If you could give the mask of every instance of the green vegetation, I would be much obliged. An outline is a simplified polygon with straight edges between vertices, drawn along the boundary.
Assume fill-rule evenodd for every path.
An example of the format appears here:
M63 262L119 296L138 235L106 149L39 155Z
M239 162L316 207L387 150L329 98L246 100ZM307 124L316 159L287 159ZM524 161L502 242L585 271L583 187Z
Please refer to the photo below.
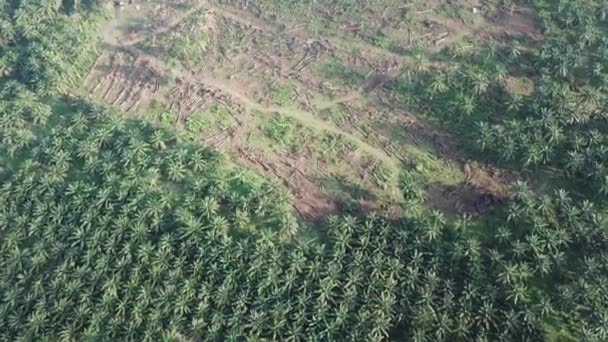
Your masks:
M97 25L104 13L103 8L94 1L81 1L70 6L69 2L53 1L37 1L25 2L2 0L0 4L0 77L16 78L33 89L45 94L64 92L71 86L75 86L83 74L94 61L96 41L95 36Z
M296 133L303 128L297 121L289 117L281 116L274 116L267 121L264 126L264 134L273 141L279 144L279 146L293 148L291 149L296 149L300 147L299 143L300 135Z
M205 63L205 55L211 44L209 37L207 36L205 27L206 23L204 12L198 11L191 16L177 27L175 31L158 35L151 41L145 41L143 48L158 55L163 59L173 63L181 63L190 68L201 68Z
M2 172L2 209L0 215L2 282L2 339L156 339L162 336L203 336L211 338L265 337L279 340L338 336L358 340L377 340L394 330L394 336L454 340L484 336L489 339L517 340L542 336L539 323L545 318L565 319L558 314L568 312L587 323L590 332L605 333L601 326L602 292L583 292L591 284L606 281L606 222L589 204L575 205L565 193L538 199L521 186L503 226L487 241L465 235L466 220L453 227L437 214L393 223L374 216L362 222L351 218L331 218L324 228L329 234L326 244L289 242L295 228L284 201L262 183L224 165L215 153L183 144L169 132L135 121L130 121L80 104L43 131L33 130L27 143L2 144L6 168ZM27 129L14 123L3 127L3 132ZM545 281L552 291L538 291Z
M176 123L178 119L178 114L172 111L163 104L155 101L153 101L145 114L145 118L148 120L166 128L173 127Z
M449 66L445 69L419 72L414 69L402 79L388 86L410 103L414 103L433 119L448 125L471 147L474 154L485 153L488 159L498 162L516 163L521 168L542 168L547 165L563 172L560 176L572 182L571 190L583 191L591 198L602 201L608 191L608 175L604 166L607 129L605 122L606 83L608 76L603 67L608 61L605 54L606 42L602 37L607 19L601 15L600 7L579 1L565 2L554 8L540 0L534 3L539 7L547 37L542 45L524 48L514 43L499 45L493 43L480 50L448 50ZM516 73L528 75L534 81L534 90L529 94L514 93L509 86L509 78Z
M353 87L357 87L361 85L365 77L365 75L358 72L349 68L337 60L333 59L322 64L319 71L323 76L329 79L335 79Z
M186 120L186 128L190 133L195 134L206 128L211 128L209 127L224 129L235 123L234 121L226 109L219 105L213 105L207 110L201 111L197 111L191 115Z
M276 84L271 87L271 97L274 104L282 106L290 105L294 102L294 98L297 88L295 84L285 83L287 84Z
M452 217L425 207L428 185L461 185L453 173L440 174L450 154L410 145L403 165L381 153L376 140L356 140L355 135L328 124L321 134L294 116L262 114L262 103L242 101L254 108L260 135L293 153L301 151L310 136L315 145L309 153L324 156L329 168L365 164L363 178L336 176L322 179L327 188L352 194L352 199L376 202L380 197L361 185L368 181L387 193L398 188L403 195L404 212L394 216L351 210L359 216L329 215L315 225L315 239L293 210L303 208L301 200L191 139L205 128L223 129L236 119L229 106L219 105L179 118L159 95L147 109L148 120L124 117L123 113L70 94L94 62L96 26L103 20L104 6L100 1L0 1L0 277L0 341L160 341L204 340L349 341L608 341L608 191L606 106L608 74L607 5L581 0L529 2L542 25L543 40L493 41L474 51L460 43L438 52L419 49L409 65L375 91L379 101L390 101L391 115L381 117L391 129L426 134L425 125L398 114L405 107L426 123L444 126L459 138L456 147L473 160L492 162L526 175L532 182L513 181L510 193L497 201L488 215ZM267 1L233 3L279 24L284 16L316 17L308 29L320 30L326 20L338 27L346 17L363 22L356 35L371 43L385 37L387 1ZM293 108L296 81L286 81L270 91L270 103ZM337 60L319 68L326 78L339 78L352 86L360 76ZM229 104L240 96L222 94L220 87L192 91L192 103L209 96ZM143 96L154 97L157 75L149 72L146 79L131 83ZM334 114L355 126L361 113L343 103ZM198 21L185 21L189 33L175 38L207 40L206 30L195 31ZM533 91L514 91L510 79L525 76ZM112 84L129 75L117 67L106 79ZM189 136L174 128L180 118ZM320 123L312 108L306 119ZM373 120L377 112L366 110L365 119ZM198 67L200 60L179 55ZM493 9L502 11L507 3L495 3ZM452 3L440 7L464 11ZM362 146L378 155L365 155ZM540 192L535 183L546 182Z
M329 161L334 163L342 159L350 153L354 151L356 147L353 143L347 140L344 136L336 134L328 133L321 137L319 149L322 156L328 159Z

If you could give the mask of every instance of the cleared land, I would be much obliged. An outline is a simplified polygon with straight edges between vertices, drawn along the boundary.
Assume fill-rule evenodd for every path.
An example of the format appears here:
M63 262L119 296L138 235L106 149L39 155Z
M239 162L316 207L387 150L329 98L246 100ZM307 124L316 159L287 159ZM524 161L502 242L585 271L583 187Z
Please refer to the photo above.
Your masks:
M403 185L412 177L421 180L424 204L450 215L465 213L479 214L509 196L507 189L514 176L494 167L468 162L458 152L458 140L407 105L383 86L411 70L446 67L439 57L444 48L496 41L515 35L541 40L542 36L534 19L523 10L508 13L495 11L472 2L452 5L448 2L412 2L402 6L383 1L370 1L358 14L356 23L340 5L318 7L299 5L289 9L273 8L271 2L241 2L171 1L142 3L121 8L103 33L99 57L81 89L93 98L129 115L138 116L178 128L195 140L204 142L227 153L235 160L283 184L294 200L295 209L305 220L314 221L338 212L365 213L377 210L395 217L408 212ZM514 92L525 91L526 80L512 78ZM438 55L435 59L421 58L421 50L427 56Z

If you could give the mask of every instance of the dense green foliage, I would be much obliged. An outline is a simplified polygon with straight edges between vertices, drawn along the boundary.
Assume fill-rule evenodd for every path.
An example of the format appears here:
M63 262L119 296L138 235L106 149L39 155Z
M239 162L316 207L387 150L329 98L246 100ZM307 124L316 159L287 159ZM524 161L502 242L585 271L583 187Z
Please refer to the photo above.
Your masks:
M0 77L16 78L31 88L46 94L64 92L71 86L75 86L83 73L95 57L95 47L97 42L95 38L96 24L103 13L102 1L94 0L72 1L43 0L35 1L22 1L0 0Z
M86 40L90 33L58 25L50 35L29 35L17 18L40 13L40 23L86 22L88 13L97 13L90 3L62 1L35 2L4 1L2 27L14 28L15 35L3 33L0 57L7 60L0 95L0 340L15 341L48 340L149 340L172 339L237 340L244 339L300 340L529 341L545 340L548 332L567 340L608 341L608 220L601 205L590 202L592 191L581 191L572 197L562 189L539 195L518 182L511 202L476 234L466 217L451 223L438 213L421 210L414 217L392 220L373 215L366 218L332 217L318 229L322 236L318 241L301 241L297 235L298 226L286 198L265 181L223 160L216 152L184 142L174 133L67 97L53 102L41 97L61 91L81 75L68 61L76 53L88 54L91 42L48 41L48 52L35 48L41 41L74 35ZM567 51L548 52L565 44L549 38L539 50L529 46L525 58L552 76L538 77L536 93L519 98L508 91L504 79L517 60L525 60L518 46L489 48L484 55L455 54L447 70L432 73L421 67L415 71L417 76L386 85L397 94L458 128L482 121L481 130L466 136L481 140L487 150L513 151L501 158L521 160L524 167L546 164L564 166L563 155L583 154L581 169L566 168L567 179L588 189L601 188L605 160L602 67L594 78L584 74L584 64L572 71L553 70ZM574 17L569 21L549 10L545 27L571 44L579 30L590 25L599 31L605 17L581 2L564 2L558 9ZM602 38L588 38L568 56L603 65ZM421 196L412 179L402 179L408 200L418 204ZM279 122L268 134L286 137ZM577 176L584 171L593 175L588 182ZM594 95L579 101L588 88ZM489 107L503 116L485 114ZM509 125L521 125L521 130L512 130ZM504 61L495 68L496 56Z
M594 213L590 204L576 205L564 194L538 199L522 188L513 205L507 223L488 242L465 236L466 220L457 227L447 225L440 215L392 223L374 216L360 222L349 218L331 219L325 228L329 235L327 245L281 242L274 233L289 233L292 225L284 202L271 201L277 197L234 172L227 172L213 152L182 145L169 133L138 122L128 122L110 114L87 110L64 118L53 127L34 134L17 152L4 151L19 158L7 158L1 179L0 254L2 299L0 308L4 340L108 338L155 339L162 335L218 337L257 336L283 340L339 337L351 340L379 340L392 329L394 336L439 340L487 338L509 341L540 338L543 318L581 320L589 337L605 338L606 293L589 290L592 284L606 284L608 237L603 229L606 220ZM543 293L537 282L550 284L551 290Z
M521 186L504 225L486 240L467 236L467 221L448 225L440 214L429 214L418 219L393 222L374 216L360 222L351 218L332 218L324 228L328 233L327 244L289 242L295 227L284 200L268 187L224 165L214 152L185 145L169 132L82 106L52 117L44 130L26 123L22 100L8 103L15 119L2 125L4 168L1 174L0 245L1 286L0 315L4 340L59 339L156 339L160 336L200 336L208 338L255 336L277 339L342 338L353 340L380 340L390 332L397 338L445 340L482 338L507 341L540 339L545 320L584 323L579 331L598 341L606 337L606 297L608 236L603 228L607 222L587 203L577 205L564 193L538 199ZM4 139L12 131L28 137L24 141Z

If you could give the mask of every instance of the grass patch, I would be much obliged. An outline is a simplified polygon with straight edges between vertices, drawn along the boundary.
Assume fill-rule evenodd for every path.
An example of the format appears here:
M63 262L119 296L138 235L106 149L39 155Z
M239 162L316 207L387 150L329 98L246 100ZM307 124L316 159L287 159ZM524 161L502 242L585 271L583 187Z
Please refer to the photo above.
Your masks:
M326 133L321 137L319 147L319 151L324 158L328 161L332 163L336 163L343 159L351 152L356 149L356 145L350 141L342 135L331 133Z
M414 170L424 178L429 184L434 183L439 183L447 185L459 184L462 181L463 177L462 171L445 161L437 157L430 153L428 153L416 148L408 148L407 154L414 166Z
M205 110L201 110L197 111L186 119L186 128L189 133L194 134L200 133L202 130L212 128L224 129L235 123L234 120L226 108L216 104Z
M353 87L357 87L363 83L365 76L363 72L354 69L347 66L338 60L336 59L329 59L320 66L318 71L322 77L333 80L338 80L345 84Z
M170 110L164 103L157 101L152 101L146 110L144 115L147 119L157 123L165 127L174 127L176 123L178 117L178 113Z
M273 103L280 106L286 106L290 104L294 101L297 91L297 86L292 83L285 83L281 84L275 84L271 86L271 98Z
M297 150L302 147L307 135L309 134L309 131L305 128L296 120L292 118L284 116L275 116L263 124L262 128L264 135L274 142L278 144L279 146L289 148L293 150Z

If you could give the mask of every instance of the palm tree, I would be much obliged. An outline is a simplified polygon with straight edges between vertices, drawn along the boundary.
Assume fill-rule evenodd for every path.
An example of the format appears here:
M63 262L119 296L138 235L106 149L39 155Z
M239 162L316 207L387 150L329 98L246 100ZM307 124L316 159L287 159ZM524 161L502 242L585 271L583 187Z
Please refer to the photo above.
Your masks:
M513 187L512 192L513 190L514 198L523 201L527 199L530 195L530 191L527 183L523 181L517 181Z
M515 264L509 262L502 266L504 267L502 271L498 275L498 280L504 285L511 285L515 283L517 281L518 277L518 266Z
M187 175L187 171L185 165L178 161L172 160L170 160L167 166L166 172L169 179L173 181L178 182L183 181L186 177Z
M433 96L439 94L445 93L449 88L446 82L446 77L444 74L440 73L433 76L430 86L431 94Z
M481 150L489 149L495 146L496 137L492 128L485 122L482 121L478 123L478 144L481 145Z
M439 238L443 227L446 221L444 216L442 212L436 211L432 211L426 219L425 217L425 224L423 224L424 233L423 234L428 241L431 242Z
M517 40L512 40L509 44L509 56L512 60L517 61L519 58L521 54L522 46L521 48L521 43Z
M229 229L229 223L225 217L219 215L212 218L211 219L208 228L210 228L211 232L215 233L219 233L223 236L224 236L228 233Z
M511 300L513 303L517 305L519 303L525 303L529 301L528 289L526 285L522 283L516 283L509 289L507 299Z
M159 129L160 130L155 130L152 134L150 138L150 142L153 147L159 150L163 150L167 149L166 140L165 134L164 131Z
M208 196L204 198L203 198L201 202L200 203L200 211L204 218L210 219L216 216L219 211L220 207L219 203L217 201L214 197Z
M459 107L463 112L466 116L470 116L475 110L477 105L476 103L476 99L472 96L468 96L463 93L459 93L457 97L458 105Z
M476 95L479 96L486 92L490 85L490 82L488 76L483 72L471 72L468 76L471 78L470 81L473 87L473 89Z
M15 28L10 21L4 18L0 18L0 45L4 46L8 46L9 44L14 42L16 35L16 30ZM1 76L3 74L1 73L0 73Z
M189 165L193 168L194 172L199 172L203 171L206 167L207 165L207 161L206 154L204 151L198 150L191 155Z
M33 123L37 125L42 125L42 126L46 124L50 115L50 111L48 107L46 106L33 106L30 111L30 115L32 118Z
M139 159L143 158L149 154L150 148L148 144L142 139L138 137L136 137L131 139L129 148L138 159Z
M416 53L414 56L414 68L416 72L420 73L424 72L428 70L428 61L426 57L423 53Z
M192 215L188 214L183 222L185 226L184 227L184 232L181 237L185 239L192 238L201 239L203 236L204 227L203 223Z

